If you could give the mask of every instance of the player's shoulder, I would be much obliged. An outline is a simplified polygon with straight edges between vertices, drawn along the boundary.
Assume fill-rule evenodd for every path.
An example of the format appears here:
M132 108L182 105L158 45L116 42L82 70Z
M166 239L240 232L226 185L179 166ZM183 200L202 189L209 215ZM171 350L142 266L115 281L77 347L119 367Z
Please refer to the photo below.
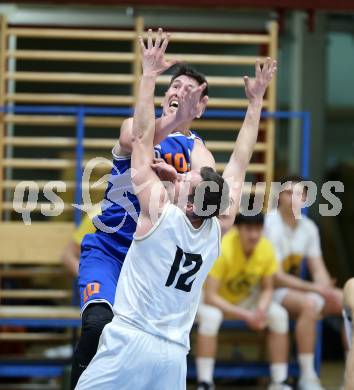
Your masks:
M193 137L193 139L198 143L202 143L200 144L205 145L205 141L204 138L201 137L195 130L191 130L191 137Z
M280 214L276 207L265 214L265 223L268 223L276 221L280 219Z
M280 214L278 210L276 208L271 210L265 214L264 223L264 228L266 232L274 231L275 230L279 230L279 226L280 228L282 224L282 219Z
M188 219L183 210L182 210L177 206L171 202L167 202L162 213L165 215L165 220L170 224L174 226L178 230L177 226L180 225L184 225L188 224Z
M301 215L301 219L299 221L299 227L307 232L312 233L317 233L319 230L317 224L311 219L307 216L305 215Z

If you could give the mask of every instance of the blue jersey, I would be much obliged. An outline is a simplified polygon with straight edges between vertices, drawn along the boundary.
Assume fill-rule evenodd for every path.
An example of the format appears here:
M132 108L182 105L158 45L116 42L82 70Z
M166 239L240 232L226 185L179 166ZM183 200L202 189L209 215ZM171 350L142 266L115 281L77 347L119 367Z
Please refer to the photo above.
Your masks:
M128 157L114 156L113 162L113 166L110 178L101 207L102 209L102 214L94 218L93 222L97 229L96 233L87 235L85 237L82 244L82 250L85 251L92 249L97 249L103 252L108 256L114 257L118 262L123 262L132 241L140 211L139 202L133 190L130 170L131 166L130 156ZM193 133L189 137L179 133L173 133L160 143L154 147L156 157L162 158L169 164L175 167L180 174L190 170L190 159L195 139L200 137Z

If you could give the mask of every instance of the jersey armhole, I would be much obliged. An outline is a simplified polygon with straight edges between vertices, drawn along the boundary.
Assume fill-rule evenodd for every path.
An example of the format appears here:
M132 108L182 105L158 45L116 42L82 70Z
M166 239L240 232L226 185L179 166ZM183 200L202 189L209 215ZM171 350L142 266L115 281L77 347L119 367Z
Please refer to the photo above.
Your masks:
M155 223L148 232L141 236L137 237L136 234L137 233L134 233L133 238L135 241L141 241L146 239L151 236L154 232L160 225L165 217L169 208L171 205L171 203L169 201L164 207L162 212L161 214Z
M117 160L115 161L122 160L127 160L131 159L131 155L130 154L124 155L119 155L120 146L118 141L114 147L112 148L112 152L113 160ZM118 153L115 152L118 151Z

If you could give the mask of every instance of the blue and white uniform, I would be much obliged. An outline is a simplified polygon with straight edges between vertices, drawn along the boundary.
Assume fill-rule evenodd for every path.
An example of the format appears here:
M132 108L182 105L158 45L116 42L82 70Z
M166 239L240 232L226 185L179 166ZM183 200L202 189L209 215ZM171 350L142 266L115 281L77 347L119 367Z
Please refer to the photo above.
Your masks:
M114 301L116 288L122 265L132 241L140 211L139 202L133 191L130 171L131 163L130 156L121 156L113 154L113 166L109 182L101 205L102 209L102 214L94 218L93 222L97 229L96 233L86 235L81 246L81 254L78 283L79 281L81 307L83 311L88 304L94 302L104 302L112 306ZM154 147L156 157L162 158L168 163L174 166L179 173L184 173L190 170L192 152L195 140L198 136L193 132L189 137L177 132L170 135L159 144Z
M167 204L162 214L151 230L144 236L135 237L126 257L118 284L114 306L114 317L112 322L106 325L102 333L98 350L95 356L80 378L76 390L114 390L118 389L123 390L184 390L186 386L186 358L189 348L189 335L196 313L203 284L214 262L220 254L220 226L216 217L205 220L198 229L194 228L182 210L172 204Z

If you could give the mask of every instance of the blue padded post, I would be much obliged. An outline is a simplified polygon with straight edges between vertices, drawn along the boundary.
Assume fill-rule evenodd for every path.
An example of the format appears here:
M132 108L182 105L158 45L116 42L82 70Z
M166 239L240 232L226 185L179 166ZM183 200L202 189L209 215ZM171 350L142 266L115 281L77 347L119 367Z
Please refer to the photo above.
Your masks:
M309 178L310 164L310 132L311 120L310 113L308 112L303 112L302 115L302 144L301 167L301 175L306 178Z

